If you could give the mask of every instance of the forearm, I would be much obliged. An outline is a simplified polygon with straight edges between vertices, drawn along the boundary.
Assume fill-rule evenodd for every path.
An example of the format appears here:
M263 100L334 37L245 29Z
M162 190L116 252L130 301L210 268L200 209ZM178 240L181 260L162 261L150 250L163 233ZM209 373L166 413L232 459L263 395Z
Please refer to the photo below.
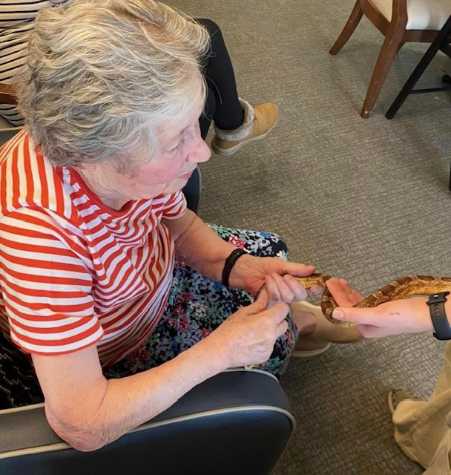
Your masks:
M111 379L93 390L98 394L91 394L71 413L65 410L66 416L56 418L47 410L49 421L56 432L77 450L90 451L100 448L154 417L168 408L195 386L227 368L229 363L219 352L214 350L205 339L170 361L156 368L131 376L120 379ZM214 354L219 354L215 359Z
M209 227L193 213L183 217L176 223L172 222L167 224L175 240L178 255L188 264L205 276L218 281L222 281L222 274L226 260L236 248L223 240ZM254 256L249 253L244 253L233 263L228 279L229 286L245 290L252 295L256 294L265 282L266 277L271 274L282 276L287 274L293 276L308 276L315 270L313 266L289 262L273 257L260 257ZM287 299L291 302L293 298L306 299L305 289L293 280L290 285L280 279L276 286L279 294L277 298Z
M221 281L224 264L226 259L236 247L224 241L208 226L202 220L196 216L190 225L175 241L177 253L185 262L205 276L218 281Z
M349 314L344 320L354 322L359 324L359 330L365 338L375 338L406 333L432 332L435 331L432 322L429 308L426 297L415 297L398 300L394 300L380 305L372 309L362 308L348 308L344 310ZM448 319L451 325L451 301L446 303L445 309Z

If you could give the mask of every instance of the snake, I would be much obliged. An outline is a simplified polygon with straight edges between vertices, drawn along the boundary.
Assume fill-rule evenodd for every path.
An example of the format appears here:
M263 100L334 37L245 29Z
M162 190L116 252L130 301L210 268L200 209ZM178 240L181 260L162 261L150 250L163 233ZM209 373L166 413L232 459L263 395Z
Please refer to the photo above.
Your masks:
M362 308L372 308L389 301L398 300L411 296L428 295L446 291L451 291L451 277L442 277L423 275L408 275L395 280L376 291L359 302L353 307ZM331 323L344 327L350 327L356 325L355 323L344 322L337 320L332 317L333 310L338 306L325 283L332 277L329 275L316 273L305 277L295 277L298 283L308 289L314 286L318 286L324 289L321 300L321 309L324 315Z

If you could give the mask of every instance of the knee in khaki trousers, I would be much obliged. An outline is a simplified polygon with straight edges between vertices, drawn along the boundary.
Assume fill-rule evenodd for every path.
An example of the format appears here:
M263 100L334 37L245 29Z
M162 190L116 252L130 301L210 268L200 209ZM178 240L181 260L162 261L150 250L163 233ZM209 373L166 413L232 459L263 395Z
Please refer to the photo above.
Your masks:
M404 401L399 404L393 416L393 420L395 431L395 440L408 457L422 465L426 470L425 475L451 475L451 342L446 346L445 364L439 375L434 391L428 401Z

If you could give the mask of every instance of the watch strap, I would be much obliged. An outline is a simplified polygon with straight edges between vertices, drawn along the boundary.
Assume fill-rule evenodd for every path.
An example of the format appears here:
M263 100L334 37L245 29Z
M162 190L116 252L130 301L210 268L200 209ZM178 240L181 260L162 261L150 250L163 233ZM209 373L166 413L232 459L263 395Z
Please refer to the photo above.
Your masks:
M430 295L427 304L429 307L432 323L434 327L435 331L433 334L434 337L440 340L451 340L451 327L447 318L444 305L450 292L446 291Z

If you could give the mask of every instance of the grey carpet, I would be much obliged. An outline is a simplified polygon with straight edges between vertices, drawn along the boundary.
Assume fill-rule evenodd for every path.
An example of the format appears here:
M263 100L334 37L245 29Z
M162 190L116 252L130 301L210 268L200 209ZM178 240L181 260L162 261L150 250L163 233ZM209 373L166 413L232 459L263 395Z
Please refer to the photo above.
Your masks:
M359 113L374 64L383 38L365 18L353 37L336 57L329 56L328 51L347 19L355 1L259 0L184 0L172 0L167 2L193 15L212 18L221 25L234 63L240 95L254 104L271 100L281 107L278 126L266 140L246 148L230 158L213 157L202 168L204 183L200 214L206 221L239 227L265 229L281 233L288 242L294 260L315 264L320 271L347 278L354 287L366 295L397 277L411 273L451 275L451 211L449 190L451 104L448 93L410 96L394 120L387 121L383 115L425 50L426 45L408 45L399 53L370 120L361 120ZM422 469L404 456L393 440L391 422L386 406L387 392L394 387L403 387L425 398L430 393L442 362L443 346L427 333L367 341L351 346L335 346L322 356L294 361L282 381L297 417L298 428L276 470L275 475L334 475L338 474L387 475L420 474ZM442 56L433 61L421 84L438 85L443 69L449 68L447 59Z

